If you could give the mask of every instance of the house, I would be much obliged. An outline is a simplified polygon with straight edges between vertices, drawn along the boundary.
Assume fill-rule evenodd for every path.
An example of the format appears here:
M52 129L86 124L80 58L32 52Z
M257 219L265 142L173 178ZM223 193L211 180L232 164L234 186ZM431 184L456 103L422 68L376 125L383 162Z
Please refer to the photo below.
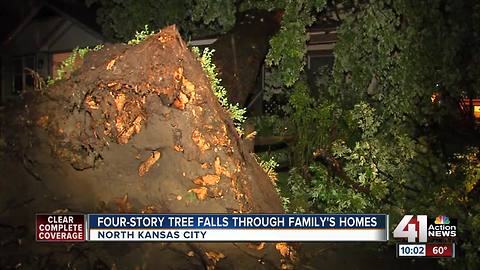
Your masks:
M41 77L46 78L55 74L56 69L75 47L93 47L106 41L101 34L94 17L85 16L85 11L77 8L57 6L47 2L42 2L35 7L0 44L0 105L5 104L8 100L16 98L23 91L33 88L34 80L28 70L32 70L38 73Z
M465 98L460 100L459 104L460 106L459 107L464 116L469 117L467 116L472 117L473 115L473 119L478 123L480 122L480 99L476 98L470 99L472 98Z

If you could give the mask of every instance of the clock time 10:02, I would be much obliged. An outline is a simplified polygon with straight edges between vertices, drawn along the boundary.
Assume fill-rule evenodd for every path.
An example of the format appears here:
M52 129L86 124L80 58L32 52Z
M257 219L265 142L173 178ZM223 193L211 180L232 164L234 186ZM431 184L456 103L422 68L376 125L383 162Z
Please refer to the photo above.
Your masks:
M400 244L398 247L398 256L402 257L403 256L424 256L426 255L426 251L425 244L417 244L411 245L413 244L405 245Z

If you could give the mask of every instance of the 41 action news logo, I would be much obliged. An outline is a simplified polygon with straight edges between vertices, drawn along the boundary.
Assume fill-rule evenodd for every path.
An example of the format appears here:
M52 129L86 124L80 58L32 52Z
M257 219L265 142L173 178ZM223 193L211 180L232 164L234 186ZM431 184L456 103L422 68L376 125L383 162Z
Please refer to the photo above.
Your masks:
M394 230L393 233L394 238L407 238L407 242L427 242L427 239L434 239L451 240L456 237L457 224L457 220L443 215L438 216L435 218L428 218L427 215L405 215Z

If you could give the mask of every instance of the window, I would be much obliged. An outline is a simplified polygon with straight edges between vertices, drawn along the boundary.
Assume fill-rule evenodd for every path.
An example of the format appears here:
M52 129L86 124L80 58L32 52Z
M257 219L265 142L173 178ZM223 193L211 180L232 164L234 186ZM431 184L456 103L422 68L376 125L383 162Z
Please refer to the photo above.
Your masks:
M466 115L468 115L472 116L472 112L473 114L473 118L478 121L480 121L480 99L471 99L465 98L460 101L460 108L462 112Z
M474 105L474 118L476 119L480 119L480 106L478 105Z
M34 79L31 73L26 70L27 68L32 71L36 71L35 64L35 57L33 56L27 56L29 57L25 57L24 70L24 74L25 82L24 89L33 89L34 85Z
M333 66L334 60L334 58L333 53L326 52L324 55L319 54L317 55L309 55L308 58L308 69L312 72L317 72L322 68L326 66L328 70L331 70Z
M328 86L326 85L327 81L324 80L327 79L323 76L327 74L327 73L331 73L333 67L334 61L334 57L332 51L319 51L315 52L311 52L307 57L308 62L307 63L307 67L308 69L307 74L309 84L311 85L314 92L324 91Z
M34 79L28 69L35 71L36 70L35 65L35 56L25 56L19 57L14 58L13 63L13 89L12 87L13 94L19 94L23 91L30 89L33 89L34 85Z
M17 58L13 60L14 72L14 77L13 84L14 82L13 93L15 94L20 94L23 88L23 59L21 58Z

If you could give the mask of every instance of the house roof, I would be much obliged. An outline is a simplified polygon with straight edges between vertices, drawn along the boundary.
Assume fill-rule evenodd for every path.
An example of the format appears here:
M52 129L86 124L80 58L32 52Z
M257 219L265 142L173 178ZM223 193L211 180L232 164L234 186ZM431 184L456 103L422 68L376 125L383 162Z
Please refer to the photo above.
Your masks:
M45 1L39 0L30 1L30 9L28 13L23 15L14 15L10 16L9 20L14 20L6 22L7 28L2 29L1 43L5 45L12 41L29 23L38 18L44 18L50 16L60 16L73 22L80 27L91 34L101 39L103 39L100 26L96 22L95 16L96 12L94 8L88 8L81 2L65 0L53 0ZM14 8L11 5L10 8Z

